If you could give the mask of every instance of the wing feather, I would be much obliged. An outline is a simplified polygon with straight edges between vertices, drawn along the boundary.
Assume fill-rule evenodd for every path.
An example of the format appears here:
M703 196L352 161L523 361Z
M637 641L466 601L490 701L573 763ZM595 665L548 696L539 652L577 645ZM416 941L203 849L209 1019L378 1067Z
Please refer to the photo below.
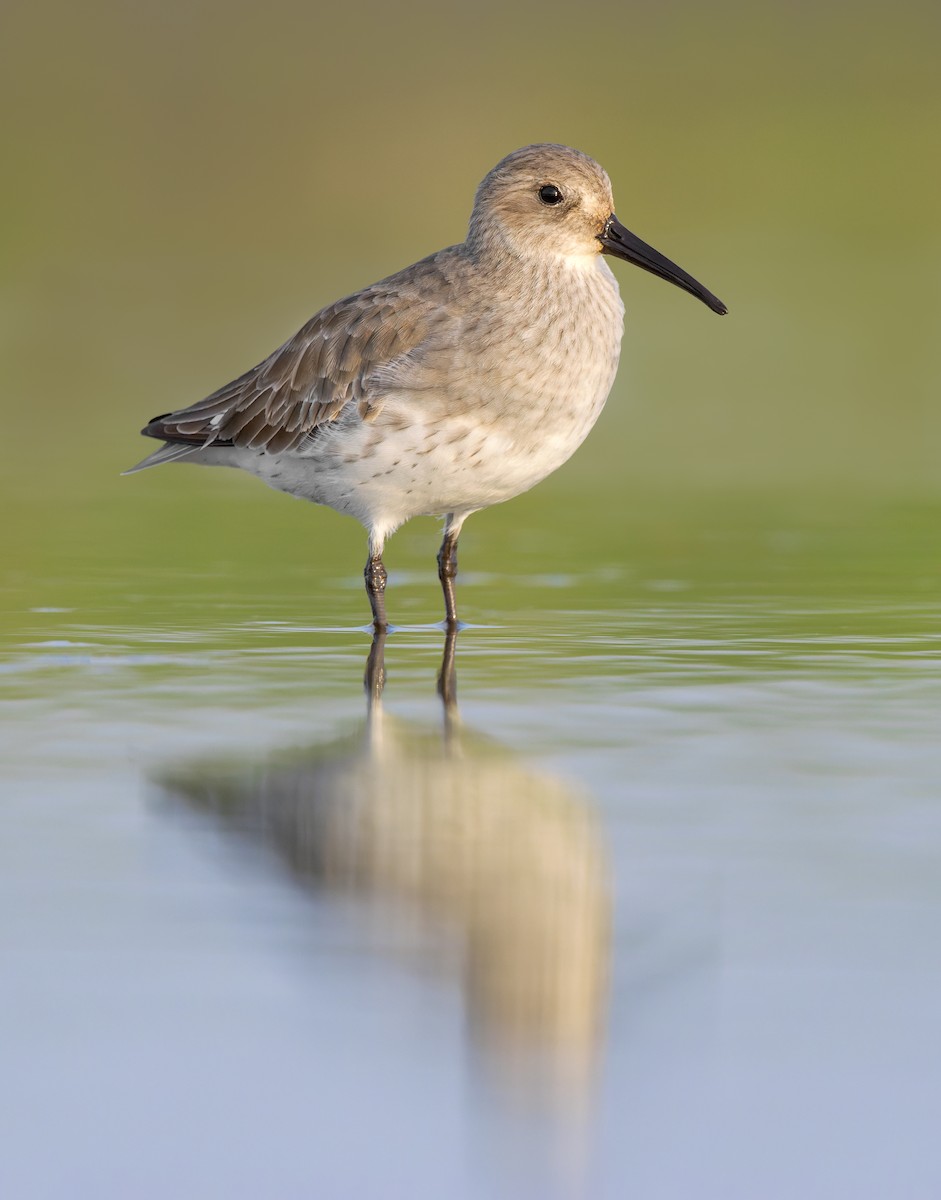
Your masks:
M155 418L142 432L164 440L206 446L217 444L281 451L299 448L322 426L337 420L351 404L364 420L375 415L391 380L406 366L414 375L426 349L450 342L459 335L458 320L448 299L459 282L464 263L460 248L453 247L318 312L295 335L255 367L192 406Z

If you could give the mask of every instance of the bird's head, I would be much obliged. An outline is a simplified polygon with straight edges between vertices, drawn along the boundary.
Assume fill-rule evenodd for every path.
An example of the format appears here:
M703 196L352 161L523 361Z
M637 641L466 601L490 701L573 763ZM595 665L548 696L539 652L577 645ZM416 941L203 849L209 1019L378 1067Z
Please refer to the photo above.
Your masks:
M621 258L657 275L693 294L720 315L727 311L721 301L688 274L625 228L615 215L611 182L602 167L587 155L563 145L536 144L519 149L500 161L488 174L477 189L467 242L473 253L507 253L519 259L589 260L602 253Z

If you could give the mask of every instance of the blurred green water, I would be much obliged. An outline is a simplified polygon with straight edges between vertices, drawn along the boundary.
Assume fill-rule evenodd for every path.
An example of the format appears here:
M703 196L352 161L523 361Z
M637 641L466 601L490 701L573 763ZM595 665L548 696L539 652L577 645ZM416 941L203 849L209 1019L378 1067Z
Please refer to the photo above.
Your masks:
M745 649L749 669L782 669L832 677L856 672L852 642L864 643L868 656L936 655L939 606L938 505L930 502L808 503L748 495L713 497L693 511L683 498L633 494L637 506L612 514L604 488L561 490L547 506L537 492L516 502L517 521L501 521L494 512L477 515L462 541L459 609L487 643L496 638L508 661L491 661L486 669L519 684L554 673L570 657L576 669L617 674L636 661L655 669L664 644L707 640L711 665L733 671ZM4 577L2 639L8 653L28 659L45 640L88 638L103 651L112 642L137 655L170 652L174 640L210 653L262 653L339 644L356 656L369 610L361 580L363 537L356 523L269 492L250 479L188 468L207 482L198 516L189 495L167 490L172 467L162 480L153 472L136 504L84 506L49 515L40 538L28 528ZM388 551L390 619L405 630L399 640L436 643L442 605L433 556L440 531L429 519L414 521L398 534ZM524 652L531 642L554 647L548 656ZM804 643L809 647L799 667L792 656ZM90 525L97 531L92 543L82 535ZM694 673L708 664L684 661Z

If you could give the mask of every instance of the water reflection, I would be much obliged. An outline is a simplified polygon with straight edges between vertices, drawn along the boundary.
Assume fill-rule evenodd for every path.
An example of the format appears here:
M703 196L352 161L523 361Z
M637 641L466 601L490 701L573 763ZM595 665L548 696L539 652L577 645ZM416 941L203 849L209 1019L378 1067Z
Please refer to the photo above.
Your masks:
M473 1041L501 1076L518 1085L552 1085L570 1101L584 1095L597 1055L608 973L610 906L607 865L593 809L562 780L523 764L513 753L464 727L456 704L455 633L446 639L438 683L443 721L431 729L390 716L383 706L385 633L373 640L366 667L367 720L355 734L328 744L313 744L250 763L191 763L161 771L156 780L165 792L217 817L229 828L275 847L295 876L316 886L320 895L354 897L366 903L369 933L383 951L414 960L417 944L423 965L443 965L462 983Z

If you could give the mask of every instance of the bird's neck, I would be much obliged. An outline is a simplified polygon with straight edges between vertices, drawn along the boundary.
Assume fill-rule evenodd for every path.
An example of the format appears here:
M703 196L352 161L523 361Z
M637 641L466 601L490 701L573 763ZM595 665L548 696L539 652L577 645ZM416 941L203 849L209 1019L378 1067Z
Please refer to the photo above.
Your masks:
M475 273L486 278L492 295L510 299L515 297L552 302L553 306L565 296L573 303L578 295L593 295L606 306L622 311L616 279L601 254L575 255L560 255L545 252L526 254L502 239L494 238L466 242L461 249L474 265Z

